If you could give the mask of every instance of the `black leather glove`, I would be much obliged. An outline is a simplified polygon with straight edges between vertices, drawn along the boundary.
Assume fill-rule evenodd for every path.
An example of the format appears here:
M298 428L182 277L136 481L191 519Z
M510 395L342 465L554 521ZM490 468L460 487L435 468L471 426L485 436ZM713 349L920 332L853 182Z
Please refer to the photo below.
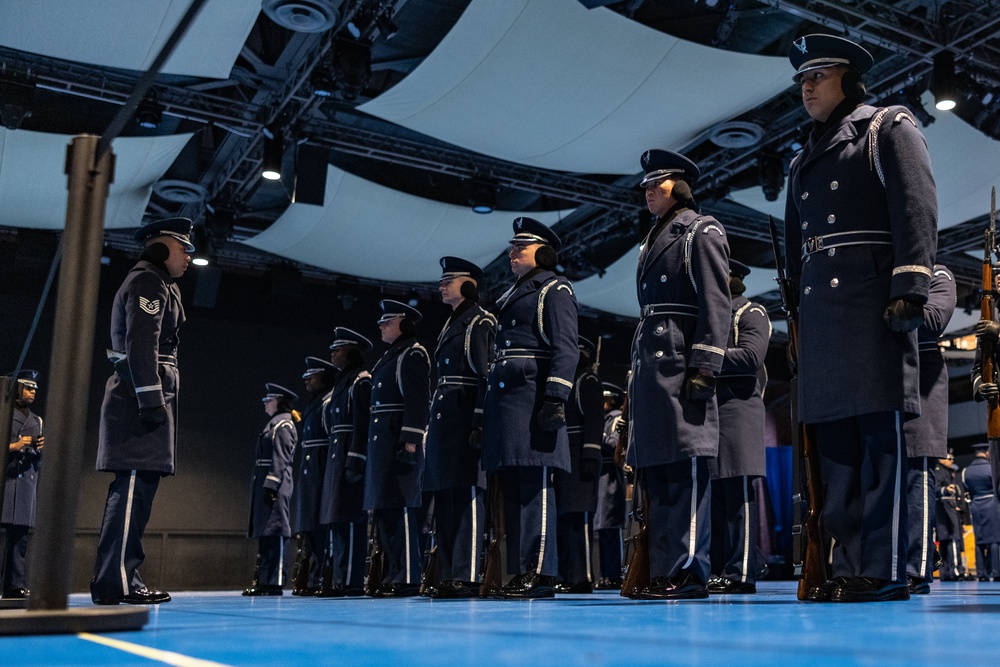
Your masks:
M354 470L349 468L345 468L344 473L344 479L347 484L355 485L363 481L364 477L364 470Z
M541 430L550 432L558 430L566 425L566 420L564 403L560 401L549 400L545 400L542 405L537 415L537 421L538 425Z
M589 482L595 479L600 468L600 460L589 458L584 458L580 460L579 473L580 479L585 482Z
M892 299L887 307L883 316L885 322L891 331L899 333L905 333L917 329L923 322L923 306L903 298Z
M483 435L482 428L478 427L474 427L471 431L468 438L468 446L474 451L481 451L482 447L482 441Z
M397 462L405 466L414 466L417 462L417 451L409 452L403 444L397 452L395 456Z
M977 322L974 331L976 336L982 338L988 339L995 343L1000 337L1000 325L990 320L981 320Z
M139 419L142 424L148 428L154 428L167 422L168 415L165 406L161 406L139 409Z
M977 395L980 401L985 400L995 404L1000 398L1000 386L994 383L981 383L978 387Z
M714 377L704 375L696 370L689 370L685 378L681 394L684 399L691 402L698 401L704 402L710 400L714 394L716 382Z
M270 506L274 505L278 497L278 491L279 490L265 487L264 490L264 499L266 504Z

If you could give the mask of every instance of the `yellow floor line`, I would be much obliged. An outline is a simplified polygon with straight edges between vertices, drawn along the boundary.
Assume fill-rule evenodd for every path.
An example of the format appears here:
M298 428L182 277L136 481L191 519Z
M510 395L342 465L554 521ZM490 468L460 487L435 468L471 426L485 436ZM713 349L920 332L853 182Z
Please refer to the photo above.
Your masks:
M229 667L221 663L189 657L178 653L156 649L149 647L109 638L89 633L78 633L79 638L153 660L177 667Z

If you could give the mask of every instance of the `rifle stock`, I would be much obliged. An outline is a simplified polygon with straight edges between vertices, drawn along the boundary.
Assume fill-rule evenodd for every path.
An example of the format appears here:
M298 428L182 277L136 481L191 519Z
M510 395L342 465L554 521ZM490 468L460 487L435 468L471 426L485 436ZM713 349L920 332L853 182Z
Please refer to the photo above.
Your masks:
M783 257L774 220L769 215L769 224L777 273L777 280L783 308L787 318L792 379L790 384L791 422L793 426L793 512L794 516L793 537L793 560L796 570L801 575L796 596L800 600L805 600L810 588L820 585L828 578L825 558L823 552L823 539L820 524L820 517L824 503L822 479L818 452L811 428L798 420L798 385L796 375L799 345L797 303L795 286L792 280L785 275ZM802 511L805 507L806 513L803 520Z
M982 276L981 287L982 294L981 307L981 319L993 321L995 287L992 260L992 253L996 243L995 210L995 187L991 193L991 208L989 225L985 233L985 252L982 268ZM996 352L996 342L984 336L979 339L981 358L981 377L983 382L992 383L997 383L995 358ZM993 401L987 401L987 437L991 439L1000 438L1000 403Z
M648 512L649 498L645 483L645 476L641 469L637 469L635 488L639 494L633 494L633 499L640 498L642 503L637 507L634 502L629 522L629 534L636 520L640 523L639 529L625 539L629 544L629 555L624 569L620 596L637 599L642 590L648 587L650 583L650 573L648 531L647 517L643 515Z
M501 544L504 534L503 496L501 488L500 473L494 473L488 481L487 495L490 512L490 526L491 538L486 550L483 577L480 592L480 597L488 597L501 589L503 584L503 564Z

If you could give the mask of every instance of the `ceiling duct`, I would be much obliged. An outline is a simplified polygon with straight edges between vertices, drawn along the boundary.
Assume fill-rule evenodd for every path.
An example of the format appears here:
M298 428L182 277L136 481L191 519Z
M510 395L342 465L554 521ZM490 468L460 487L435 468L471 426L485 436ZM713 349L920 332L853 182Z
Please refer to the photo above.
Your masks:
M171 179L165 179L157 182L153 185L153 192L160 198L170 202L182 204L194 204L199 203L205 200L207 196L207 192L205 188L199 184L187 181Z
M325 32L334 26L340 18L339 10L342 0L264 0L262 7L265 14L277 24L292 31L310 33Z
M764 129L755 123L740 121L730 121L716 125L708 131L708 138L714 144L722 148L746 148L756 146L764 136Z

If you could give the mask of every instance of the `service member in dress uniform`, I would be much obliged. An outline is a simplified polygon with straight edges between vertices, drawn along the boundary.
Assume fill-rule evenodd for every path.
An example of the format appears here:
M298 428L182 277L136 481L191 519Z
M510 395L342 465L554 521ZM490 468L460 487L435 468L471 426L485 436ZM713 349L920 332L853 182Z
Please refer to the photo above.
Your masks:
M320 523L327 527L328 534L324 559L322 588L316 596L323 597L363 596L367 547L366 512L362 509L370 414L371 376L364 368L364 354L373 348L371 341L363 335L345 327L336 327L331 347L330 362L339 372L339 376L324 410L324 418L330 440L329 453L322 489Z
M964 491L961 487L958 472L958 467L954 462L953 454L949 451L946 457L938 459L934 472L934 478L937 484L937 492L934 516L935 520L935 535L942 560L939 570L940 581L958 581L964 578L965 572L963 559L964 551L964 533L963 504Z
M567 430L571 461L571 470L557 470L555 478L556 497L559 576L560 582L556 586L556 593L579 594L593 593L594 584L592 557L592 533L594 514L597 508L598 476L601 465L601 445L604 423L603 388L594 368L599 364L597 347L590 339L579 336L580 355L573 388L566 404Z
M923 322L918 330L919 368L921 407L921 416L904 423L904 432L908 460L907 491L909 538L907 562L907 574L908 586L911 594L928 594L934 571L935 551L934 536L936 499L938 490L935 474L937 460L947 456L948 413L948 371L937 343L949 323L956 306L956 288L954 276L947 267L935 263L929 290L928 300L923 309Z
M178 331L185 319L179 288L174 281L185 273L195 249L190 241L191 221L183 217L156 221L139 228L133 238L145 246L139 258L114 297L111 324L112 349L107 352L116 369L107 382L101 410L100 433L96 469L116 474L108 490L90 593L95 604L148 604L170 601L169 593L148 589L137 572L144 559L141 541L160 479L175 472L177 401L180 377L177 363Z
M720 221L696 212L691 188L701 171L685 156L663 149L646 150L640 161L645 174L639 186L644 187L647 208L658 220L640 247L636 285L642 315L632 344L632 371L629 390L629 464L636 468L649 497L646 520L649 542L650 586L637 594L643 599L695 599L708 597L710 522L709 460L719 453L719 420L714 378L722 368L731 320L731 302L729 290L729 249L726 233Z
M273 383L266 383L266 394L262 399L265 411L270 418L257 439L255 465L251 479L250 500L249 537L258 539L257 566L252 584L242 592L244 596L282 596L285 582L284 555L285 544L291 536L290 517L290 502L293 491L293 458L298 439L296 423L300 418L292 406L299 396L287 388Z
M387 299L379 302L382 313L379 323L382 340L390 346L372 369L371 409L363 508L371 511L384 552L388 555L388 567L381 582L377 582L376 597L402 597L418 595L421 574L418 518L421 505L421 475L423 467L423 444L428 421L430 357L416 339L416 324L422 317L420 312L407 304Z
M746 298L744 280L750 271L748 266L731 258L729 286L732 298L732 323L722 368L717 378L717 394L720 438L718 458L710 463L712 531L710 552L713 576L707 585L710 594L750 594L756 592L757 555L759 542L757 504L754 480L765 476L766 463L764 436L765 407L762 399L767 379L764 362L771 333L771 324L765 307Z
M508 574L514 575L496 596L512 599L553 597L557 569L556 503L553 482L554 470L570 471L570 463L565 404L572 389L578 358L578 309L571 282L554 272L561 243L554 231L533 218L521 217L514 220L509 258L516 281L498 300L496 351L489 376L484 415L483 466L488 473L500 472L497 478L502 488Z
M324 418L324 410L329 401L337 370L330 362L312 356L305 358L306 368L303 377L306 391L310 394L310 400L303 412L300 437L293 477L293 491L291 501L291 532L299 540L293 571L293 595L315 595L319 590L321 569L326 533L320 524L320 503L329 439Z
M984 382L981 373L981 345L984 338L992 341L995 347L994 364L993 368L995 373L1000 369L1000 345L996 344L1000 336L1000 326L997 322L998 316L998 304L994 299L992 318L979 320L975 328L975 334L978 338L975 359L971 372L975 401L980 402L986 400L995 405L1000 399L1000 386L995 382ZM990 450L990 460L994 482L994 493L1000 496L1000 439L989 438ZM995 290L1000 290L1000 263L995 263L992 267ZM994 253L998 250L993 248Z
M594 520L594 530L597 537L600 566L600 576L596 588L603 590L620 589L621 583L623 552L623 537L622 530L625 524L626 506L626 483L623 469L616 462L615 453L624 423L621 409L624 398L624 389L612 383L602 383L605 418L601 451L601 469L598 486L597 508Z
M989 458L990 454L988 442L974 445L975 457L962 472L962 482L970 499L969 506L977 551L976 560L977 577L979 581L1000 581L1000 501L995 494Z
M785 217L785 252L789 277L797 285L799 301L799 420L813 425L826 496L821 520L825 531L836 539L831 580L806 593L809 600L847 602L908 599L906 567L907 519L905 492L906 465L902 421L921 412L916 330L922 322L936 248L937 197L926 144L911 113L901 105L880 109L860 103L866 91L860 77L874 64L870 53L852 41L828 35L808 35L795 40L789 54L806 111L814 121L805 148L790 164Z
M435 356L437 367L437 386L432 399L427 437L423 492L433 494L435 534L441 582L425 592L431 598L462 598L478 596L479 571L486 525L483 495L486 480L481 468L482 412L486 386L486 376L492 356L496 324L495 318L478 305L478 286L484 278L482 270L474 263L455 257L441 257L442 276L438 287L443 302L452 307L452 313L439 335Z
M4 598L26 598L29 592L26 586L26 555L29 529L35 526L37 486L44 441L42 418L29 409L36 399L38 372L33 370L21 370L17 376L17 393L9 442L9 456L6 470L2 514L0 520L5 536L4 558L2 564L2 594Z

